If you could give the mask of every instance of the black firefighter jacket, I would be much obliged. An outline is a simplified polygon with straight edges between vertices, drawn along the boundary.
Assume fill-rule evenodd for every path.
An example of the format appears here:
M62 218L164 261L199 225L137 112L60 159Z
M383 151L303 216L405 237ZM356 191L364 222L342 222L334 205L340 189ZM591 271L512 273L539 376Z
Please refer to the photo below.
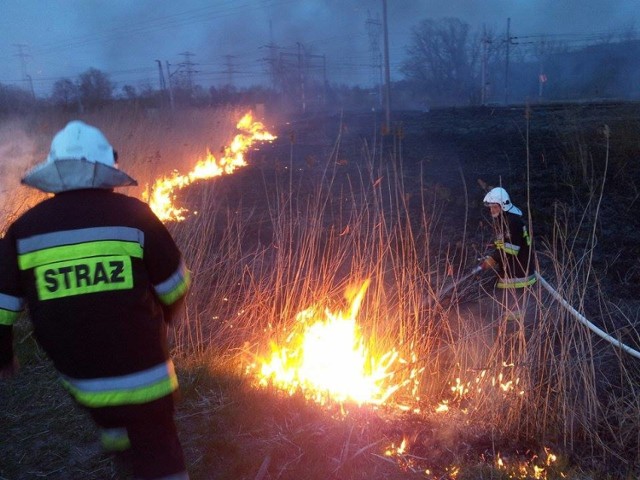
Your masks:
M536 279L534 272L534 261L531 248L531 240L527 226L520 215L504 212L493 221L496 232L495 249L491 256L497 264L499 278L497 288L521 288L535 283Z
M146 204L134 198L108 190L87 189L59 193L30 209L10 226L0 242L0 367L12 361L12 324L27 306L35 337L61 374L63 383L79 403L89 407L100 407L144 403L167 395L177 389L177 379L168 353L165 311L184 297L190 283L190 274L171 235Z

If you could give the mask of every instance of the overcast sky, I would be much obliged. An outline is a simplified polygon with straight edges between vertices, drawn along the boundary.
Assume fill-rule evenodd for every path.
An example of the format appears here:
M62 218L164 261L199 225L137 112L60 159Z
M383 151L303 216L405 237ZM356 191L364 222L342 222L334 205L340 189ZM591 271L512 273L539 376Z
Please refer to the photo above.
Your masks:
M348 83L353 79L363 84L377 77L371 66L371 45L367 27L382 18L382 0L0 0L0 83L27 87L26 76L31 77L37 95L48 95L55 80L65 77L73 80L89 68L97 68L107 73L118 88L127 84L140 88L144 83L158 89L159 83L158 59L165 69L167 61L172 69L187 61L192 62L198 84L221 85L230 81L240 87L266 82L266 60L273 51L292 62L302 48L319 67L325 59L332 83ZM595 34L618 33L632 29L640 29L640 0L388 0L388 20L391 64L395 68L402 62L412 29L422 20L429 18L458 17L480 31L484 25L498 33L506 32L507 18L511 19L511 34L515 36L548 35L552 38L577 43L587 41ZM269 50L269 45L277 46L277 50Z

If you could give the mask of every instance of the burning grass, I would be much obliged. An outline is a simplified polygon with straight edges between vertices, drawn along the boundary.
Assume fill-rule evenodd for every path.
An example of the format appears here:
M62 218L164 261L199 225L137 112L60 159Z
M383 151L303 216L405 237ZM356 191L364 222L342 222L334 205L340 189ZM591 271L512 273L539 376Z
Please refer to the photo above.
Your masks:
M228 176L209 182L190 182L180 189L179 200L192 214L168 225L180 243L195 277L184 315L172 333L184 395L178 419L193 478L440 478L585 478L581 468L597 469L619 455L629 472L637 460L638 401L629 388L638 378L635 367L608 345L595 345L589 333L534 288L530 320L520 323L501 324L481 282L454 290L449 302L436 296L460 274L450 266L464 263L477 252L453 250L442 219L447 199L438 189L420 183L418 193L407 185L413 181L404 172L401 144L379 146L386 140L373 136L358 158L345 157L341 129L323 161L302 164L293 154L296 145L281 135L267 157L249 152L248 165ZM233 138L241 112L221 112L214 119L199 118L207 125L225 125L227 138L206 142L202 124L192 136L156 117L136 123L138 143L118 131L127 125L111 125L113 133L135 155L134 176L152 181L174 170L188 173L206 151L215 151ZM586 294L582 280L589 265L576 259L576 252L556 249L572 234L558 225L560 240L538 249L544 262L553 267L548 277L569 301L578 304ZM179 146L186 137L201 150L181 156ZM95 475L84 478L111 478L94 458ZM572 467L567 460L575 453L584 457ZM129 172L126 153L121 154L123 168ZM145 146L142 131L154 147Z

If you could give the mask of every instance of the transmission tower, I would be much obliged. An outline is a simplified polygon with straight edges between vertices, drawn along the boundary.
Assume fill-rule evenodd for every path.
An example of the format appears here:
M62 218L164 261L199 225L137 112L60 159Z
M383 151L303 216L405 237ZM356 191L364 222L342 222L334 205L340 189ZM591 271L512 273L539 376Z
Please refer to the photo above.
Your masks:
M193 68L198 64L193 63L191 59L194 55L193 53L187 51L179 54L184 57L185 60L179 64L179 66L185 74L186 78L187 88L192 91L193 88L193 77L195 73L199 73Z
M225 55L226 62L225 62L227 78L227 83L230 87L233 86L233 78L235 71L234 67L234 63L233 63L236 56L232 55Z
M275 44L273 36L273 27L271 19L269 22L269 44L265 46L269 49L269 55L266 60L269 66L269 72L271 79L273 88L277 90L278 85L281 81L281 71L281 66L278 60L278 51L279 47Z
M27 72L27 59L31 57L31 54L26 53L26 49L28 49L28 45L24 44L13 44L13 46L17 48L18 52L14 55L20 58L21 67L22 79L27 85L30 92L33 98L35 98L35 95L32 78Z

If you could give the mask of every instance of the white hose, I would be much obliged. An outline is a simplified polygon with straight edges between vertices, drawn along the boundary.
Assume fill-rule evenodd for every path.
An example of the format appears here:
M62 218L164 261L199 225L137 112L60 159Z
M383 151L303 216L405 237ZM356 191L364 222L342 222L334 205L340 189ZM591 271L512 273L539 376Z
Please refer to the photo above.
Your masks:
M605 340L618 347L636 358L640 358L640 352L630 347L608 334L592 323L581 314L573 307L555 290L551 286L537 271L536 276L537 278L549 293L579 321L586 326L596 334Z
M477 274L482 270L481 267L477 266L473 270L457 280L437 293L435 297L439 300L443 298L445 294L446 294L454 288L461 284L468 279Z

